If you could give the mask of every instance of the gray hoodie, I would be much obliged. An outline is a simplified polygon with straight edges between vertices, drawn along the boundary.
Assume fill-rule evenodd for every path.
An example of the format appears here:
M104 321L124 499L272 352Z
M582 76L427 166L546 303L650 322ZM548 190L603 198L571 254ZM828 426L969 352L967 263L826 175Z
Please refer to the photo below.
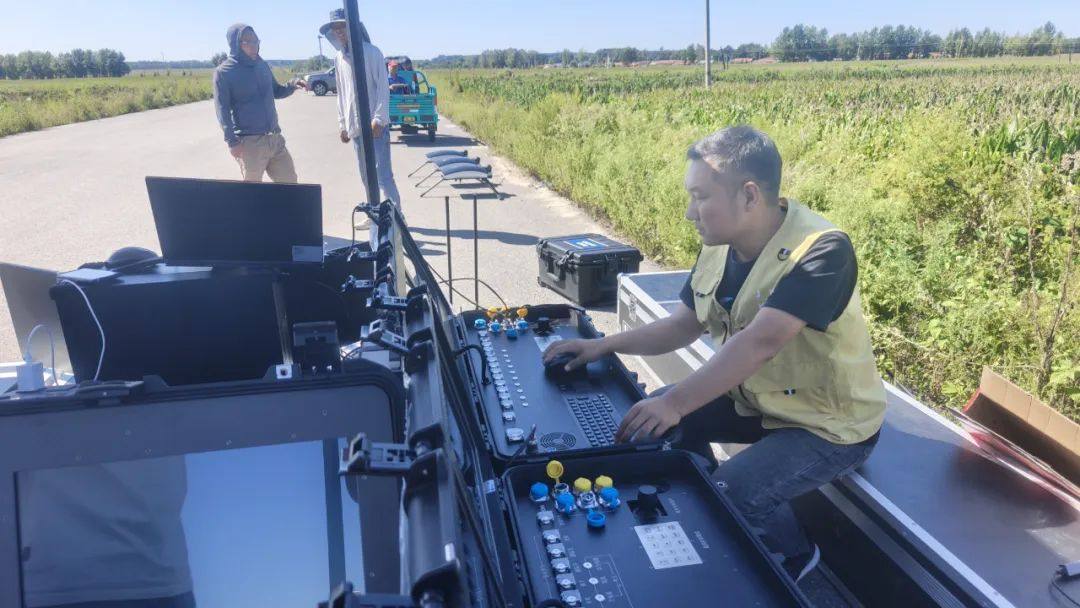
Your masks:
M269 65L260 57L251 60L240 48L240 38L244 31L253 28L241 22L228 27L227 34L230 51L229 57L216 68L213 80L214 95L217 118L224 132L224 139L231 146L239 144L239 136L280 132L274 101L291 95L296 87L277 84Z

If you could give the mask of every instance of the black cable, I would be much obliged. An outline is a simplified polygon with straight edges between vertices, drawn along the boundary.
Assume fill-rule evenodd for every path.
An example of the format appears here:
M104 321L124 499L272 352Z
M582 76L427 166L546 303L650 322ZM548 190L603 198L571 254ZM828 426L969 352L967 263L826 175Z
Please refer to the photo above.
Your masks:
M1054 590L1055 589L1066 599L1074 606L1080 607L1080 602L1075 599L1068 593L1062 588L1058 582L1059 577L1055 577L1051 578L1050 584Z
M472 282L474 280L484 286L496 296L504 307L508 307L508 305L503 297L492 287L485 281L471 277L461 277L448 280L441 280L439 284L449 284L453 282L463 281L467 280ZM478 303L472 303L479 309L481 309ZM456 289L455 292L461 294Z
M535 437L537 430L537 425L532 425L530 432L516 452L512 456L506 465L505 470L509 470L510 468L515 462L524 452L527 448L529 444Z
M350 249L355 248L356 244L356 233L355 216L359 207L358 206L353 208L351 215L351 220L350 222L352 231L352 235Z
M428 267L438 280L440 285L448 285L452 291L460 296L468 303L473 305L476 310L485 310L479 304L471 299L460 291L453 287L451 283L466 280L472 281L474 277L463 277L455 278L449 281L440 274L434 268L429 265ZM491 286L485 281L477 279L476 282L482 284L498 298L504 307L509 307L503 297Z
M482 363L482 382L485 386L490 385L492 381L489 373L490 365L486 354L477 344L467 344L467 345L453 352L454 356L458 357L462 354L470 350L476 350L480 355Z

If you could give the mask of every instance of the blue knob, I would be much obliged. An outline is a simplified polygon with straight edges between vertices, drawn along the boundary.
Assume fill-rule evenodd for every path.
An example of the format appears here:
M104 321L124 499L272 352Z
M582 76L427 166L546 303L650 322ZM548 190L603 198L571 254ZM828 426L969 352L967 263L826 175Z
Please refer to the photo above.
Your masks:
M549 490L547 485L538 481L532 485L530 489L530 496L533 501L539 501L544 500L547 498Z
M575 507L575 501L574 497L570 492L557 495L556 500L557 506L560 512L569 513L573 511Z
M620 505L619 493L617 489L613 487L606 487L600 490L600 498L603 504L611 508L614 508Z
M477 318L474 322L474 328L478 330L483 330L487 328L487 322L482 318Z
M518 331L515 327L511 326L506 329L506 335L508 339L516 339L518 336Z
M587 519L587 524L589 528L596 529L604 528L606 523L606 517L604 513L599 511L593 511L588 514Z
M496 334L500 333L502 329L502 324L496 321L494 321L489 324L489 329L492 333Z
M519 332L524 332L528 330L529 326L528 322L523 319L517 321L516 325Z

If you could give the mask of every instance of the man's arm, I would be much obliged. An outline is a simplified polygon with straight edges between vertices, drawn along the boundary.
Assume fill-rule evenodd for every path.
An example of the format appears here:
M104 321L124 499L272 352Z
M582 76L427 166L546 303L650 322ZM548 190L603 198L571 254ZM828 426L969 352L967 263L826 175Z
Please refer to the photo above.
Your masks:
M347 63L341 60L340 54L335 61L335 77L337 92L337 105L339 124L339 131L346 134L342 138L344 142L347 135L346 128L346 112L347 108L346 95L354 95L353 87L348 86L346 71L353 69Z
M370 92L374 96L373 103L372 121L384 127L390 124L388 112L389 104L389 77L384 56L377 47L371 44L368 48L372 49L372 62L366 66L374 79L374 90Z
M227 83L223 81L222 72L215 71L213 79L213 90L216 112L218 121L224 132L224 138L229 147L233 147L239 144L240 140L235 133L235 128L231 108L231 98L229 88Z
M732 336L708 362L685 379L658 397L643 400L636 404L624 418L616 435L616 441L627 441L636 437L658 437L679 423L682 418L738 386L755 373L797 335L807 325L804 321L786 312L764 306L746 328Z
M278 83L273 75L271 69L272 86L275 99L281 99L290 96L298 87L291 85L282 85Z

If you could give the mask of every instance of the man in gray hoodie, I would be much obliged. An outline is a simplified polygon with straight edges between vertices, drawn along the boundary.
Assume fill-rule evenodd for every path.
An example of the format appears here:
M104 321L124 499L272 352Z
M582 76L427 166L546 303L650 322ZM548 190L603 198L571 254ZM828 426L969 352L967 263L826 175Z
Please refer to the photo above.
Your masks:
M229 57L216 68L213 83L216 112L231 154L239 163L244 181L261 181L264 171L274 182L295 183L297 178L293 160L287 149L278 121L274 100L289 96L298 88L306 88L306 84L302 79L283 86L277 83L269 66L259 55L260 42L253 28L243 23L236 23L227 29L227 38L230 49Z

